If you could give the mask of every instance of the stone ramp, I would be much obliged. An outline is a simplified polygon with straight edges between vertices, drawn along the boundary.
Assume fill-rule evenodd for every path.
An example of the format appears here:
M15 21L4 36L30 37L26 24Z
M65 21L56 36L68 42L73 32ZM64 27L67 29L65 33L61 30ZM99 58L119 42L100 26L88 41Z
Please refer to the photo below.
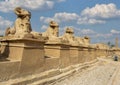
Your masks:
M96 63L97 65L97 60L90 62L88 62L83 64L73 65L75 66L70 66L66 68L62 69L54 69L40 73L39 74L31 75L28 76L15 79L10 79L9 81L1 82L0 81L0 85L42 85L51 83L59 79L63 78L67 76L69 76L75 73L76 72L80 71L80 70L88 68L94 66Z
M62 69L62 74L58 75L45 79L36 81L32 83L28 84L29 85L48 85L55 82L56 81L67 78L68 77L75 74L77 72L79 72L85 69L91 68L92 67L96 65L97 64L99 63L95 61L97 60L91 62L85 63L82 65L76 65L72 66L72 69L70 70Z
M111 61L111 62L105 59L101 59L99 60L100 62L96 67L91 69L92 70L86 70L82 73L79 73L72 76L61 81L58 81L53 84L49 84L52 85L120 85L120 63L118 62Z

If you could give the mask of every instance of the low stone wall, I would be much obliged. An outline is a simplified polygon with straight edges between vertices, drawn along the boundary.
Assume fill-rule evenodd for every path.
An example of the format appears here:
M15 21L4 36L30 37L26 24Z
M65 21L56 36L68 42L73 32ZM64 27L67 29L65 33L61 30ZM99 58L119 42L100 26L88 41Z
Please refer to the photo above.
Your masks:
M62 69L77 65L83 64L84 63L93 61L97 59L97 57L106 57L110 55L111 55L112 51L111 50L103 49L98 49L86 46L73 46L68 44L54 43L56 44L51 43L47 44L44 44L44 42L40 40L30 39L17 39L12 40L5 40L1 41L1 45L5 47L5 55L7 55L7 60L10 60L8 61L0 61L0 82L3 81L7 81L7 80L16 78L23 77L31 75L34 75L38 73L55 69ZM66 70L64 71L69 71L70 69ZM46 79L48 77L47 75ZM57 74L59 74L58 72ZM51 74L52 76L52 73Z
M98 57L107 57L112 52L107 49L98 49L86 46L75 46L66 44L62 44L56 43L57 44L49 43L50 44L46 44L44 45L45 49L44 47L45 51L45 57L46 55L45 62L46 60L45 65L48 65L44 67L46 67L46 69L53 68L50 67L63 68L73 65L76 65L82 63L89 62L94 60ZM51 65L54 63L56 65Z
M0 83L2 81L6 81L12 78L13 78L19 74L20 65L20 61L8 61L4 62L0 62Z

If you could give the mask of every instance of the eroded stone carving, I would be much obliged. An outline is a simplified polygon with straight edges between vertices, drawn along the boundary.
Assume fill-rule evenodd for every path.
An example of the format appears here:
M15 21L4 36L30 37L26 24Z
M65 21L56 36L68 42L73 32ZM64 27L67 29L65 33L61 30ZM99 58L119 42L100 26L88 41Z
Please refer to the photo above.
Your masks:
M14 11L17 16L17 18L14 24L14 27L10 28L11 27L7 28L7 29L5 33L6 36L12 35L16 35L21 36L25 34L30 34L30 33L32 30L30 22L31 14L30 12L26 10L19 7L17 7L17 9L16 7Z
M60 39L58 38L59 32L59 27L58 23L54 21L50 21L50 23L48 28L45 33L44 31L42 34L42 35L44 38L45 39L49 41L50 42L60 42Z
M58 23L54 21L50 21L50 23L48 29L47 28L46 32L42 33L43 38L44 37L48 37L49 38L55 36L53 37L58 37L59 33L59 27Z
M90 38L87 36L86 35L83 39L83 43L86 45L89 45L90 43Z
M81 45L85 44L84 43L84 38L79 37L75 37L76 41Z
M62 38L62 42L63 41L69 42L69 44L76 45L78 45L78 41L77 43L75 36L74 35L74 30L72 28L68 27L67 26L65 33L61 38Z
M15 22L13 27L12 28L8 27L5 33L5 36L13 36L23 38L23 37L30 38L41 38L42 34L37 32L33 32L31 26L30 20L31 16L31 13L28 11L22 8L18 7L17 8L16 7L14 11L17 16L17 18Z
M94 45L97 47L95 48L100 49L109 49L109 46L103 43L98 43Z
M80 44L78 45L83 45L87 46L90 45L90 38L87 36L83 37L82 38L80 37L75 37L75 40Z

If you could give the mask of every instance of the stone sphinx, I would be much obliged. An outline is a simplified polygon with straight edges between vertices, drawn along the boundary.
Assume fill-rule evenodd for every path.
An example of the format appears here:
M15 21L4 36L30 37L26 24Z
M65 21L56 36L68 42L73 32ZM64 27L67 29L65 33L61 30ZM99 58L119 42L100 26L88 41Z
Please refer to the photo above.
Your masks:
M83 43L86 45L89 45L90 43L90 38L87 36L86 35L83 39Z
M76 41L81 45L85 44L84 43L84 38L79 37L75 37Z
M74 30L72 28L68 27L67 27L64 35L61 37L62 41L65 41L72 45L78 45L78 41L76 41L76 39L74 35Z
M50 21L48 29L47 28L46 32L43 32L42 35L46 41L47 40L49 42L60 42L60 39L58 38L59 34L59 27L58 23L54 21Z
M83 37L82 38L80 37L75 37L76 41L81 45L86 45L86 46L90 45L90 38L87 36Z
M30 24L31 13L28 11L22 8L18 7L14 9L14 11L17 16L17 18L15 22L14 21L14 26L12 28L8 27L5 33L5 36L13 36L19 38L25 38L23 37L31 38L35 38L39 36L40 38L41 34L40 33L32 32L31 23Z
M109 49L109 46L103 43L98 43L94 45L96 46L95 47L98 49Z

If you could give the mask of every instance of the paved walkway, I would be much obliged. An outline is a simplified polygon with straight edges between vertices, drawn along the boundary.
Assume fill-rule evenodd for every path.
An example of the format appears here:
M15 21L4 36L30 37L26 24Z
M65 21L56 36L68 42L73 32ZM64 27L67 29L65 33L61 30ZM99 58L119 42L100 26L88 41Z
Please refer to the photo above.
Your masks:
M119 63L112 61L108 61L108 63L106 59L104 62L104 58L103 60L101 60L99 64L95 67L89 70L86 70L81 73L78 73L73 76L60 81L58 81L51 85L120 85L120 63Z

